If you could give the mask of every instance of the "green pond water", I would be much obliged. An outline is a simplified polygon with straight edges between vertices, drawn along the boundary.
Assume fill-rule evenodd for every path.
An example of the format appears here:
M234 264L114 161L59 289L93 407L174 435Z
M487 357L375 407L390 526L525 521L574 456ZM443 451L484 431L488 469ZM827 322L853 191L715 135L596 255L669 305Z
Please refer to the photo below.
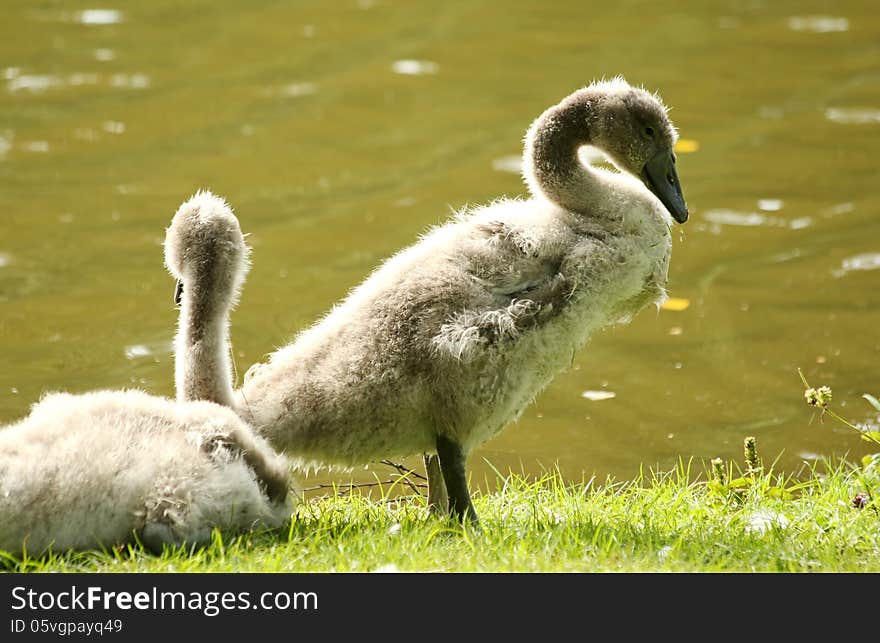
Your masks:
M231 325L239 374L315 320L382 261L462 205L525 192L517 170L523 131L541 111L592 79L617 75L661 93L682 136L678 167L692 219L675 231L669 290L684 310L644 310L631 324L599 332L519 419L470 458L475 484L493 475L490 466L535 474L557 465L568 478L636 475L641 464L670 468L680 459L741 458L743 436L756 435L763 456L792 474L819 456L867 454L871 447L829 419L821 420L804 404L798 366L813 383L833 386L835 409L855 422L877 425L878 417L860 395L880 392L880 174L880 13L873 2L405 2L362 0L334 2L62 2L3 0L0 17L0 423L17 419L46 391L134 387L172 395L173 283L161 264L164 229L178 205L199 187L210 187L232 203L253 248L253 267ZM350 479L349 473L323 473L304 484Z

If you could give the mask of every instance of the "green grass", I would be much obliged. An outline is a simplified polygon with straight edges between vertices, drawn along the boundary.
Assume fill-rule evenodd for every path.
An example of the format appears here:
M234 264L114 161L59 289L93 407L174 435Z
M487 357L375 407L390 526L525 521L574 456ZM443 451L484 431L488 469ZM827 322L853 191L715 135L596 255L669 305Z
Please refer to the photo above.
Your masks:
M288 528L271 532L235 535L215 533L213 545L198 550L176 549L154 557L135 547L112 553L74 553L22 559L1 554L7 571L192 572L265 571L277 572L390 570L452 572L481 571L665 571L688 572L747 571L880 571L880 516L873 496L862 509L853 505L855 494L877 488L880 476L876 469L862 470L843 463L810 470L800 482L758 472L721 483L693 474L685 464L668 474L648 474L626 483L568 484L554 474L533 482L516 475L503 479L492 493L477 494L474 501L483 525L479 532L429 514L421 497L393 499L354 494L309 500L298 507Z

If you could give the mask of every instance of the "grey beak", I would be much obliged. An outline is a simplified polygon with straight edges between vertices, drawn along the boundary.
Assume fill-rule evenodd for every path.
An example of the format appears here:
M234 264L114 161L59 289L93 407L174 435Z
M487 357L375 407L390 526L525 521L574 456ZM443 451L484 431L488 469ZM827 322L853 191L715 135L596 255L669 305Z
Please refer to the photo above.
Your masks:
M174 304L178 307L181 303L183 291L183 282L178 279L176 283L174 295Z
M675 166L675 156L670 150L661 150L647 162L642 171L641 176L646 185L659 199L678 223L684 223L688 218L688 210L682 192Z

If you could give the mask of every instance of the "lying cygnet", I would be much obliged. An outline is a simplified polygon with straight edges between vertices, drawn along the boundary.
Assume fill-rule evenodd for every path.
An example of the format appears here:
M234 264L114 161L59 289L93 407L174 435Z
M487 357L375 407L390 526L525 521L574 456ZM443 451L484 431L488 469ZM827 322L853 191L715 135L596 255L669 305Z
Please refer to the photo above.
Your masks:
M38 554L50 548L57 550L110 547L139 539L150 549L161 550L164 545L208 543L212 529L244 529L279 526L289 518L291 506L287 491L288 465L230 409L210 401L174 401L135 390L94 392L80 395L54 393L37 403L27 417L0 430L0 549ZM179 351L178 372L231 391L227 360L227 318L246 269L246 247L235 218L223 201L207 193L200 193L181 206L170 229L189 245L176 254L178 274L198 277L186 294L181 316L181 334L200 336L204 350ZM190 400L203 390L201 384L184 390L180 400Z

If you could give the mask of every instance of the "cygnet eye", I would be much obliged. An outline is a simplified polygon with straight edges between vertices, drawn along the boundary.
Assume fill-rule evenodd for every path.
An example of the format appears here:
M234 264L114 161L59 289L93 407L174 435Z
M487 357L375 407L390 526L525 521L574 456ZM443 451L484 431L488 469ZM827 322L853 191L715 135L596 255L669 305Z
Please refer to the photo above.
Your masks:
M654 133L654 129L652 127L648 126L644 129L645 134L649 136L649 137L653 137Z

